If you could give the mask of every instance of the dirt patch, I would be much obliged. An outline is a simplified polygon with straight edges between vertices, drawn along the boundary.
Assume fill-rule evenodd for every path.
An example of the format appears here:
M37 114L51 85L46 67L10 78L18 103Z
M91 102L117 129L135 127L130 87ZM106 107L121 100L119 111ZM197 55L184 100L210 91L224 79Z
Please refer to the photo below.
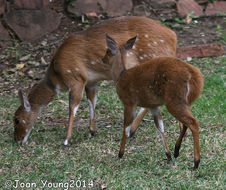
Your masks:
M62 19L59 28L55 31L45 36L38 41L33 43L20 42L19 40L14 40L12 46L3 48L0 48L0 68L4 68L4 71L0 72L0 93L7 93L16 90L21 86L24 86L25 80L29 79L29 83L26 82L26 87L30 86L42 78L48 65L49 64L54 53L65 38L79 31L85 30L96 23L106 19L106 17L78 18L69 17L65 12L61 12ZM186 19L175 18L167 21L162 21L162 23L174 30L178 37L178 46L196 45L210 43L221 43L225 46L226 45L225 38L226 18L222 16L215 16L213 17L208 17L192 18L191 24L186 24ZM161 21L161 15L157 20Z

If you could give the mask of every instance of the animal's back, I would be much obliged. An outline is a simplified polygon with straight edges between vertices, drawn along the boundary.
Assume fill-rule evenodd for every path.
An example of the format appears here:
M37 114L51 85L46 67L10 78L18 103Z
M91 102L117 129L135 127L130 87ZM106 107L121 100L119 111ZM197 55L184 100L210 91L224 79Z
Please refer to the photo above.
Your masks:
M129 94L134 97L133 99L134 101L138 99L142 100L149 105L153 104L160 105L165 103L169 98L180 97L185 97L189 89L188 98L188 102L190 106L199 96L202 90L203 86L203 78L201 73L198 68L195 67L177 58L171 57L163 57L154 59L153 59L146 63L130 69L126 71L123 75L119 80L117 84L118 91L120 91L122 100L127 98L125 94ZM149 104L147 100L147 99L150 99Z
M115 18L107 20L95 25L84 31L78 33L72 36L65 40L56 53L55 57L62 58L63 60L67 59L71 59L75 62L85 62L89 65L91 61L97 62L101 60L97 60L104 57L106 50L106 45L105 36L107 33L113 37L118 44L123 44L127 39L139 35L135 45L134 50L137 51L136 56L143 59L139 61L144 62L154 57L171 56L175 56L176 52L176 47L177 41L176 34L170 29L158 22L151 19L144 17L140 17L132 16L130 17L123 17Z

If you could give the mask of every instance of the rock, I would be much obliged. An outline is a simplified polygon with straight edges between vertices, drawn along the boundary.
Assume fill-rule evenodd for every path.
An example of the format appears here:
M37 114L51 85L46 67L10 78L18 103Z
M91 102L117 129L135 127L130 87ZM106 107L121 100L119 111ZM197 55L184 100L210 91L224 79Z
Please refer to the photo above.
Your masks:
M194 0L199 4L203 4L208 3L208 0Z
M9 45L10 36L8 32L1 23L0 21L0 47L4 47L8 45Z
M136 5L138 6L134 6L133 13L135 16L150 16L150 12L148 8L144 5Z
M130 11L132 10L132 0L76 0L73 6L70 3L67 8L67 9L69 13L75 14L78 16L80 16L84 14L92 12L101 13L105 12L113 16L118 16L125 15Z
M84 14L88 17L98 17L98 16L95 12L92 12Z
M177 9L180 17L185 17L186 15L191 13L192 11L194 16L202 16L203 14L203 10L202 6L201 6L196 2L193 0L179 0L177 3Z
M133 6L135 6L140 5L144 3L144 0L132 0L133 4Z
M226 14L226 2L224 1L214 1L214 3L209 3L206 9L206 13L205 11L206 15L210 16L208 15L215 15L222 14L222 15Z
M6 0L0 0L0 15L4 13L5 12L6 4Z
M16 9L41 9L47 7L50 1L48 0L14 0L12 4Z
M51 10L44 9L42 10L16 10L11 12L7 14L5 14L4 18L7 24L15 33L19 38L20 40L29 42L34 41L40 38L46 34L51 32L58 28L61 19L59 15L55 12Z
M206 44L204 45L192 46L182 47L178 48L177 51L177 57L183 58L194 57L202 57L217 56L222 55L226 52L224 52L224 48L222 44Z
M154 8L158 9L165 8L171 8L175 6L176 5L176 1L174 0L149 0L150 5Z

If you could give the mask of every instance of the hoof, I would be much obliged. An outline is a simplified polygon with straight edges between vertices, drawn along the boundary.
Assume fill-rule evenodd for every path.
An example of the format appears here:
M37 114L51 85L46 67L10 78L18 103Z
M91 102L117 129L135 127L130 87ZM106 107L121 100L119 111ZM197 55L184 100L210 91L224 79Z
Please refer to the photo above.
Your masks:
M90 130L90 133L93 138L96 134L96 131L94 131Z
M174 156L176 159L179 155L180 146L175 145Z
M131 131L130 134L129 138L133 137L135 133L135 131Z
M124 153L125 152L119 152L118 157L121 158L123 157Z
M198 169L200 161L200 159L196 161L194 161L194 170Z
M170 163L172 160L171 153L169 152L166 153L167 158L167 162Z

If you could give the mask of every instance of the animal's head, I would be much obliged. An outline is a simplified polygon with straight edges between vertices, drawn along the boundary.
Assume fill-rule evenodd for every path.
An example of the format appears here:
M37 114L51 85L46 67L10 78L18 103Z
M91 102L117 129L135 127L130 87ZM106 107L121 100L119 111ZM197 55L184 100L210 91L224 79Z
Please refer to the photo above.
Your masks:
M132 49L133 46L136 40L137 36L134 37L128 40L125 44L121 45L117 44L115 40L107 34L106 33L106 37L107 49L105 57L104 56L103 61L111 66L112 68L111 70L113 79L116 80L119 78L121 72L122 72L127 69L126 68L125 65L126 55L130 49Z
M29 102L27 98L28 97L23 96L23 94L21 90L19 90L18 93L21 104L15 113L14 120L14 137L18 142L23 144L24 143L26 142L30 134L34 120L34 112L32 112L30 103Z

